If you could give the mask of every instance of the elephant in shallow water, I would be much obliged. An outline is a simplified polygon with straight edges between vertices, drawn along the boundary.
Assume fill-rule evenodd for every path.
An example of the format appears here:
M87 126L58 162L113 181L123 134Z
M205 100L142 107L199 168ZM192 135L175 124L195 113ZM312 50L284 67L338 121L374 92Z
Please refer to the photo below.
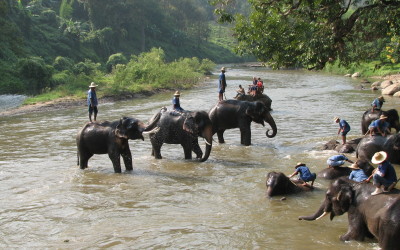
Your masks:
M362 139L358 145L356 150L356 154L357 158L365 160L370 161L373 155L377 152L381 151L385 151L388 155L388 161L395 164L400 164L400 133L384 137L382 136L368 136Z
M303 181L294 180L290 180L284 173L272 171L267 174L266 182L267 190L267 196L272 197L270 196L281 195L296 193L306 191L310 191L315 189L309 186L304 186L302 185Z
M351 169L347 167L343 167L337 166L339 167L328 167L322 170L317 174L318 178L321 178L325 179L330 180L336 179L343 176L349 176L352 170L353 169ZM371 175L374 169L374 167L370 165L368 161L364 160L357 160L357 165L362 169L363 169L367 176Z
M251 144L251 131L250 126L252 121L260 124L264 126L264 121L270 125L272 129L272 133L266 132L266 136L270 138L275 137L277 133L277 128L275 122L270 113L263 103L257 101L253 102L233 100L225 100L219 102L212 108L210 110L208 114L212 123L213 130L212 131L213 134L217 133L219 143L225 143L223 134L226 129L240 128L241 137L241 144L248 146Z
M379 119L380 115L385 115L388 117L386 121L390 124L390 128L394 128L398 134L399 130L400 132L400 126L399 115L397 111L398 110L392 109L385 111L379 110L381 111L376 111L372 112L370 108L369 110L365 111L362 117L361 123L361 127L362 133L364 136L368 130L368 126L370 125L373 120Z
M76 140L78 151L78 164L82 170L83 169L87 168L89 159L95 154L108 154L113 164L114 170L117 174L121 172L120 155L123 158L126 170L129 171L133 170L132 165L132 157L128 142L129 139L135 140L136 139L140 139L144 140L142 133L152 128L152 125L146 126L140 121L134 118L124 117L118 121L110 122L106 121L102 122L87 123L77 134Z
M149 122L151 124L155 123L158 130L156 133L150 133L150 140L152 144L152 155L157 159L161 159L161 148L164 143L173 144L180 144L184 150L185 159L192 159L192 151L195 152L197 158L199 158L202 162L207 160L212 150L212 125L207 113L204 111L196 111L192 112L186 111L184 112L168 111L164 108L160 112L156 113ZM204 155L198 143L198 138L199 136L204 138L206 142L206 149Z
M343 241L347 241L352 240L363 241L366 237L371 238L375 237L379 241L379 246L383 249L399 249L400 229L400 195L398 190L383 194L371 196L371 193L376 189L371 183L358 183L348 179L344 176L332 182L326 193L325 198L317 212L310 216L300 216L299 220L317 220L323 217L324 215L329 214L331 220L336 216L348 213L348 222L349 224L347 233L339 237Z

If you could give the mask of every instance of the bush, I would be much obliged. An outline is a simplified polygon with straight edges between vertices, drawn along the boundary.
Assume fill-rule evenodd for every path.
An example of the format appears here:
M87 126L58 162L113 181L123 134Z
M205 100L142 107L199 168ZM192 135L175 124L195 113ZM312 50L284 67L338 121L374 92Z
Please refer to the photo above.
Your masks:
M73 66L73 72L76 74L82 74L91 75L95 73L100 67L100 65L99 63L95 63L88 59L87 60L86 58L84 62L80 62Z
M126 64L128 61L126 57L121 53L118 53L111 55L106 63L106 66L107 72L111 72L114 67L118 64Z
M69 58L67 57L57 56L54 61L53 66L56 70L60 71L67 70L71 70L73 66L73 61Z
M49 65L46 65L43 59L39 57L32 57L19 60L17 66L19 75L26 81L26 91L31 93L36 94L41 92L44 88L52 87L50 79L53 71L53 67Z

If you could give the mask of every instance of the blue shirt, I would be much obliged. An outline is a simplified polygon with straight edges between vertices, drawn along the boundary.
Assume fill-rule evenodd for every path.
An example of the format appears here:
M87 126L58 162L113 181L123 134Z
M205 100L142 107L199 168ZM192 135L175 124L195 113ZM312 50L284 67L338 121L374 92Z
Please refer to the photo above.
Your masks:
M315 179L313 173L312 175L308 167L306 166L299 166L296 170L296 172L300 174L300 179L306 182L309 181L311 181Z
M350 130L350 126L347 122L346 120L341 119L339 123L340 129L341 129L345 128L344 129L343 131L345 132L349 132Z
M225 91L226 83L225 75L222 71L219 76L219 80L218 91L222 93Z
M362 169L358 169L354 170L350 173L349 178L351 180L353 180L357 182L361 182L367 179L368 179L368 177Z
M347 159L348 161L348 158L343 155L335 155L328 158L327 163L328 165L336 167L334 166L340 166L344 164Z
M378 165L378 170L383 174L384 174L383 178L387 179L389 181L396 182L397 180L397 176L395 170L392 165L387 161L385 161Z
M375 119L377 120L372 121L368 128L371 129L371 128L375 128L379 127L382 131L383 130L385 125L386 125L385 122L385 121L379 119Z
M174 110L179 111L183 111L183 108L181 108L180 103L180 102L179 98L175 97L172 99L173 108Z
M377 98L375 99L374 100L371 104L371 106L376 107L376 109L381 109L382 105L382 101L381 103L380 100Z
M89 89L87 97L87 103L89 107L91 104L91 100L92 98L92 102L93 106L97 106L98 104L97 95L96 97L96 92L94 89L92 92L92 89Z

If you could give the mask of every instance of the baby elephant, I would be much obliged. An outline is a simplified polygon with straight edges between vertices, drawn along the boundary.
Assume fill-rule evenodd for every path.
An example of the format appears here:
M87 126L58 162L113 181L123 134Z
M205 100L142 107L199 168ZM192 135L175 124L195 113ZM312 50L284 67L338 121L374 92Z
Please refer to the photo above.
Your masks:
M267 174L266 182L267 190L267 194L269 197L277 195L282 195L296 193L304 191L309 191L313 190L313 187L307 186L302 185L303 181L293 180L293 181L288 178L284 173L272 171Z
M76 139L78 151L78 164L82 170L88 167L88 160L95 154L108 154L113 164L114 170L117 174L121 172L120 155L123 158L126 170L129 171L133 170L132 165L132 157L128 142L129 139L140 139L144 140L142 133L153 127L149 126L146 126L141 122L135 118L123 117L119 121L109 122L107 121L103 122L87 123L78 133Z

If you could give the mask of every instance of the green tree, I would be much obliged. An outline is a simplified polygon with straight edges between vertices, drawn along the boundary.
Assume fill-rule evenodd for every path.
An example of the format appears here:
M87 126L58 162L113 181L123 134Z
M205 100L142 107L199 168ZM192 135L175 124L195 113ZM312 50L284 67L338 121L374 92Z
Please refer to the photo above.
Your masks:
M233 0L213 0L220 22L235 22L234 32L239 44L236 49L239 54L252 54L262 61L275 68L303 66L312 69L323 69L327 63L332 63L339 60L341 64L348 65L349 63L376 58L384 48L385 42L378 42L382 39L389 43L391 37L399 35L400 0L372 0L368 1L356 0L248 0L252 7L250 16L235 14L231 7ZM374 53L365 50L372 49Z

